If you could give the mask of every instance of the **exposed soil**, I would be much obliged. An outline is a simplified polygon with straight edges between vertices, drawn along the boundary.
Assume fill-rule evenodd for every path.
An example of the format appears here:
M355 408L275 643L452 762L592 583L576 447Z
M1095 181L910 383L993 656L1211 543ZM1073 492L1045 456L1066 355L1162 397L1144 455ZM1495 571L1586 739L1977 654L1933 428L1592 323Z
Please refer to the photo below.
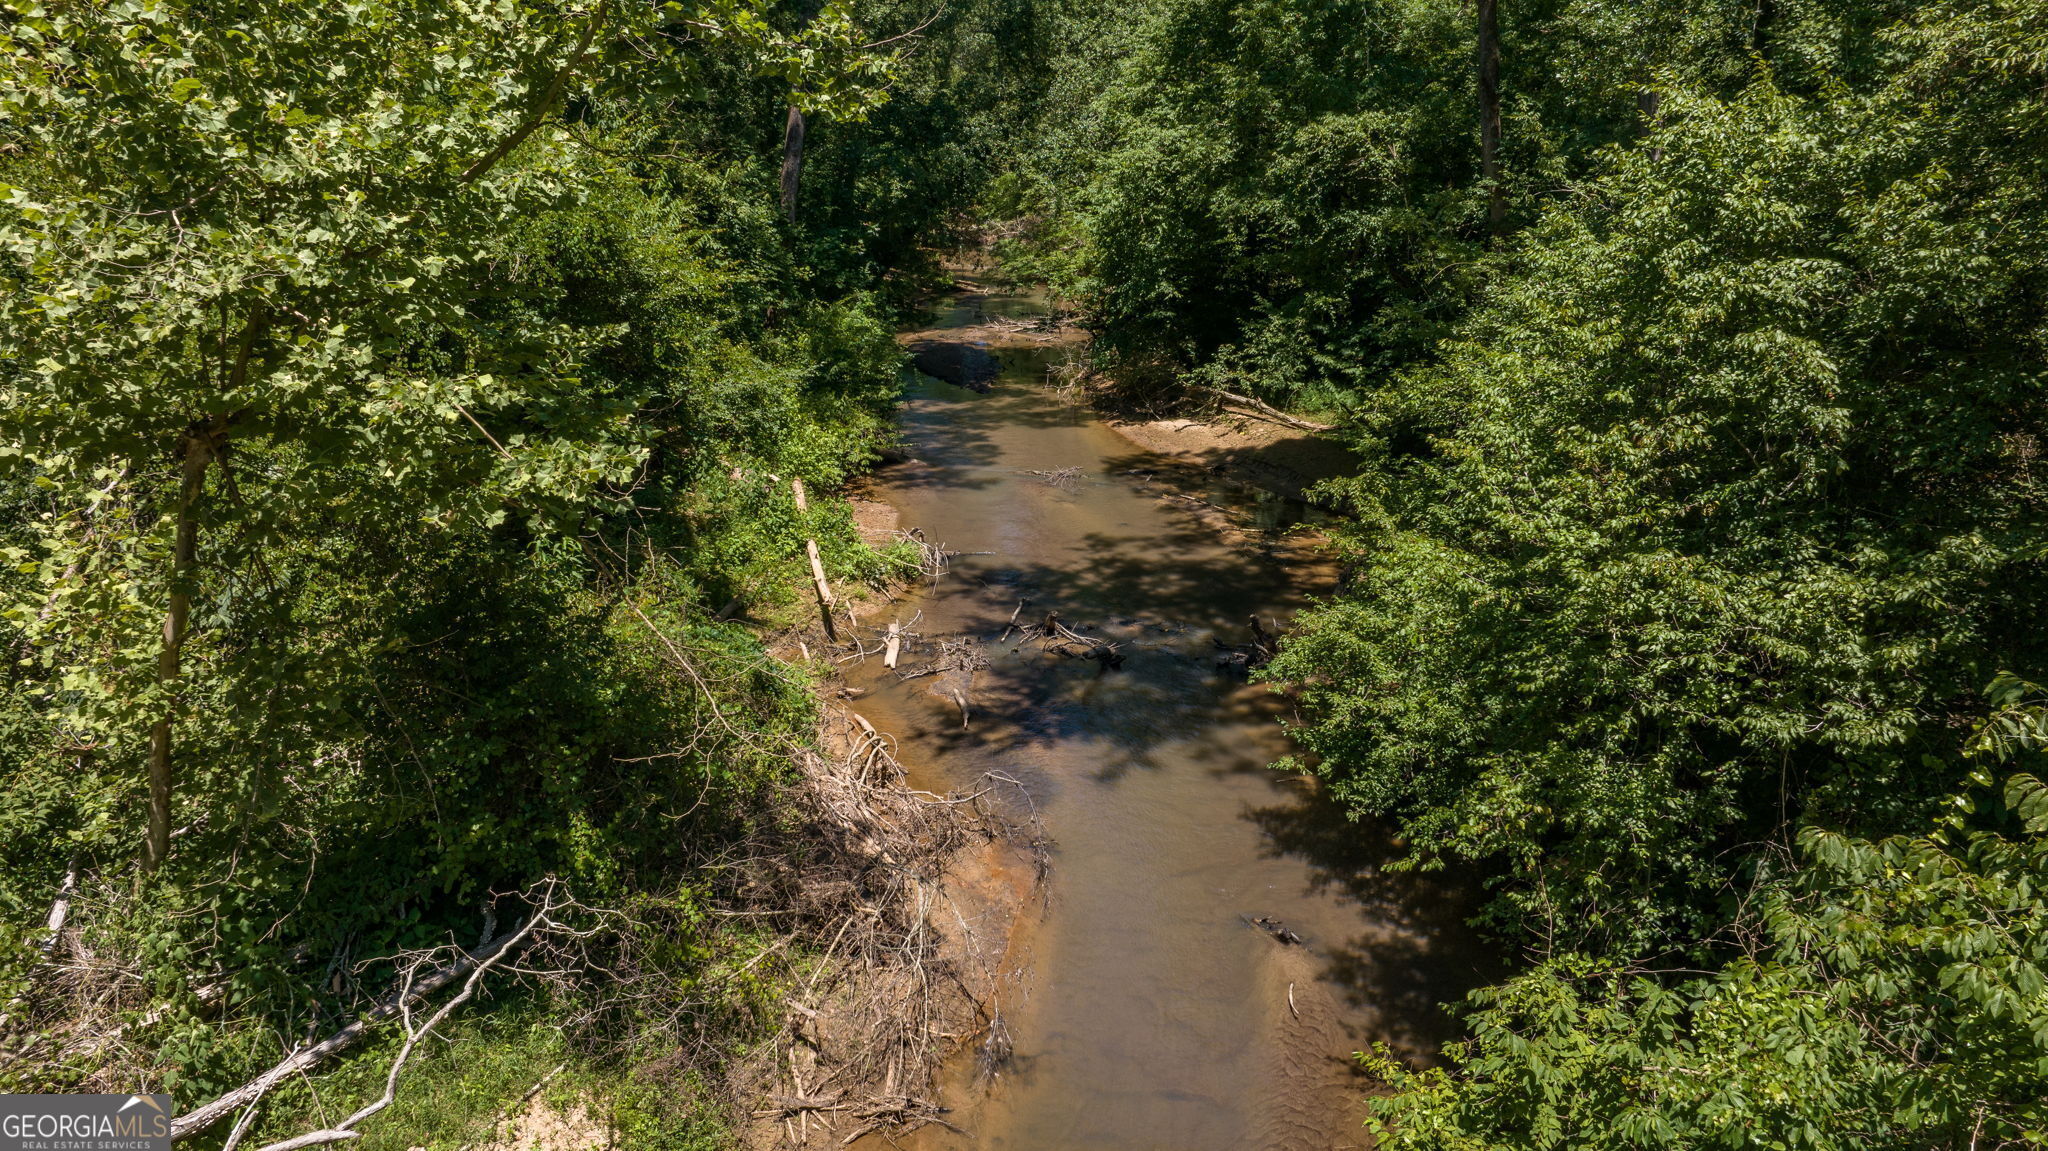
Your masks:
M1328 437L1250 416L1224 416L1201 420L1186 418L1144 421L1105 419L1106 424L1116 433L1147 451L1292 498L1303 499L1308 488L1323 480L1356 473L1359 459L1350 449Z
M571 1102L562 1110L543 1098L534 1100L513 1117L501 1120L494 1128L491 1141L482 1145L479 1151L588 1151L609 1146L613 1136L605 1122L590 1112L582 1102Z
M846 493L845 497L851 508L856 527L865 542L872 546L878 546L890 542L900 527L900 515L895 507L872 496L864 484Z

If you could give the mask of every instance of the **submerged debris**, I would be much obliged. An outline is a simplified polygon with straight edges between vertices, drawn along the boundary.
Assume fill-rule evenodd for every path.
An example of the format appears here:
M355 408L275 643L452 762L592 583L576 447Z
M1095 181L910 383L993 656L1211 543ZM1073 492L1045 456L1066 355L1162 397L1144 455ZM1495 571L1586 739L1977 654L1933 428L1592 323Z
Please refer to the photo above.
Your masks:
M1271 661L1279 652L1279 639L1263 625L1256 615L1249 618L1251 638L1247 644L1230 645L1212 637L1212 642L1216 649L1215 666L1228 674L1245 675Z
M976 673L988 664L979 640L972 637L939 639L935 656L928 662L918 667L897 673L900 679L906 680L936 676L938 681L931 686L932 693L952 701L960 709L962 730L968 729L970 720L972 693Z
M1124 661L1121 644L1082 633L1067 626L1060 620L1057 612L1050 612L1038 623L1018 626L1014 621L1024 605L1020 602L1018 613L1013 613L1011 626L1005 629L1002 639L1006 641L1013 632L1025 638L1038 640L1043 651L1066 658L1090 660L1098 663L1098 674L1121 667Z
M1053 469L1031 469L1026 473L1040 478L1047 486L1062 488L1070 487L1082 476L1083 470L1079 465Z
M1284 946L1297 946L1303 943L1302 938L1282 922L1269 916L1242 917L1247 925L1263 932Z

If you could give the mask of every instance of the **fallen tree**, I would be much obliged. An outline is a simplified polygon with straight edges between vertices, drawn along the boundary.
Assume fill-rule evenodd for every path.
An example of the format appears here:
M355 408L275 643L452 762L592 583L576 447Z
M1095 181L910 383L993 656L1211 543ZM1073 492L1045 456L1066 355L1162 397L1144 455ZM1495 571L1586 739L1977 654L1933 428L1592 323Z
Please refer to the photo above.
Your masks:
M278 1083L309 1070L361 1041L384 1023L399 1019L407 1037L388 1074L385 1091L378 1099L333 1127L266 1146L260 1151L279 1151L356 1138L355 1126L385 1108L394 1100L398 1077L413 1048L474 994L484 975L542 934L562 929L558 917L574 904L558 883L550 879L523 897L535 910L520 926L484 943L472 953L457 948L451 960L444 948L399 957L399 986L391 994L343 1028L318 1043L297 1050L254 1079L173 1120L172 1141L189 1139L238 1109L244 1112L223 1148L229 1151L239 1142L263 1097ZM413 1025L413 1009L457 980L464 980L461 990L421 1025Z
M1226 403L1249 409L1254 414L1285 425L1312 432L1327 432L1336 430L1336 426L1302 419L1279 410L1255 398L1212 387L1209 392Z

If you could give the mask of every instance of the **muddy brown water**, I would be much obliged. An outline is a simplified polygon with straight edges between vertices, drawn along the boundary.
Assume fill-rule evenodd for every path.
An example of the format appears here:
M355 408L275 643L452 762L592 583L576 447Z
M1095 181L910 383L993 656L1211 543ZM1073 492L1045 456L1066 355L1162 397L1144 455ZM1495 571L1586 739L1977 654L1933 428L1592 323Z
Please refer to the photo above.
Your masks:
M1304 777L1271 769L1288 751L1285 697L1219 671L1214 641L1245 643L1252 614L1282 624L1331 574L1300 526L1303 508L1208 476L1179 474L1043 386L1048 351L1001 348L1002 373L986 395L920 376L907 385L900 425L911 461L884 470L879 494L931 540L962 553L935 587L889 608L916 632L902 668L932 659L938 640L976 639L987 664L973 676L967 725L936 677L899 681L873 660L855 671L862 713L896 737L917 786L962 790L999 771L1027 790L1054 842L1049 900L1016 938L1002 1004L1015 1055L990 1078L963 1054L947 1101L964 1136L927 1128L914 1142L927 1149L1181 1151L1367 1147L1363 1102L1373 1085L1355 1074L1350 1054L1377 1041L1425 1061L1449 1027L1437 1004L1459 996L1481 966L1462 924L1467 904L1454 883L1384 869L1398 851L1371 827L1345 820ZM1074 629L1120 642L1127 660L1115 671L1000 637L1022 600L1024 622L1055 612ZM1041 305L1030 297L968 297L940 309L936 327L965 327L983 313L1024 316ZM1260 915L1282 921L1304 941L1287 947L1245 922ZM1033 475L1078 468L1070 480Z

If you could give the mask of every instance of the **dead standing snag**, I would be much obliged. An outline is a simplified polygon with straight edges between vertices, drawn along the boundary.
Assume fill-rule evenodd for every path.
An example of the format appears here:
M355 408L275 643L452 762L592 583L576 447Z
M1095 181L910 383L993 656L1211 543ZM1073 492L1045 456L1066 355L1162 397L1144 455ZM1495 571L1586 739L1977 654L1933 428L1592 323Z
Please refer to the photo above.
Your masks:
M830 642L838 642L838 637L832 611L834 598L824 570L816 540L806 535L805 550L826 637ZM800 517L808 517L808 505L802 480L793 478L791 486L795 507Z

